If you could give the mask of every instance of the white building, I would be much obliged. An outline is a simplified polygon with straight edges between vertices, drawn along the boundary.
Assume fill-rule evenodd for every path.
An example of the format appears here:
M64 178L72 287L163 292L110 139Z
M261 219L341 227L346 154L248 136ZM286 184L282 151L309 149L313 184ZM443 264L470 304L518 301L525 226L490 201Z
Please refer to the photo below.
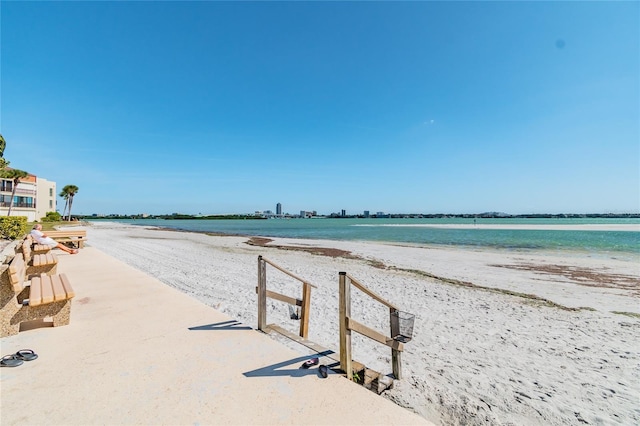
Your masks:
M29 222L38 221L45 217L47 212L56 212L56 183L30 174L19 182L15 189L13 205L11 212L11 216L26 216ZM13 180L9 179L1 179L0 186L0 215L7 216L11 201L11 197L14 187Z

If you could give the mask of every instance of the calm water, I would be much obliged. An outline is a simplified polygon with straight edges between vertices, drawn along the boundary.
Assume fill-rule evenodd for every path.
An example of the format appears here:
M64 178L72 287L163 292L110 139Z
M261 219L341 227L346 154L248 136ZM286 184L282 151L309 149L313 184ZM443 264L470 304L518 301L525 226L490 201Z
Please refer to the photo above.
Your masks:
M418 226L426 224L474 224L473 219L459 219L285 219L251 220L120 220L116 222L145 226L155 226L190 231L272 237L365 241L374 241L434 245L479 247L519 250L555 250L586 251L594 254L617 253L640 254L640 232L626 231L587 231L476 229L451 229L424 227ZM544 224L567 225L596 224L635 224L640 226L640 219L477 219L477 224L501 224L505 225L524 224Z

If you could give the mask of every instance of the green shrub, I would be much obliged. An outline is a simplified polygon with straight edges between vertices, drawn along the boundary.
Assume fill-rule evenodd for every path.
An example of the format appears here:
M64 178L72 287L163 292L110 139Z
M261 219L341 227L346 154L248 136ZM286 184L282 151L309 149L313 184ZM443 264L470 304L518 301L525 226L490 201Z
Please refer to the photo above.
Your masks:
M0 237L4 239L9 239L14 240L22 237L27 233L28 229L27 217L21 216L10 216L8 217L0 217Z
M60 213L56 212L47 212L45 217L41 218L42 222L57 222L61 221L61 217Z

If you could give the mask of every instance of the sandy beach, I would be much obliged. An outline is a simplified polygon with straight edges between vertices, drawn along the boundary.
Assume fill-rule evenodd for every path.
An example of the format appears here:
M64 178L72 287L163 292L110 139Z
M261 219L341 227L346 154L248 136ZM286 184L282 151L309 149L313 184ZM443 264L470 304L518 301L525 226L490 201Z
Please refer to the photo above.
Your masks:
M318 241L277 238L271 241L234 236L215 236L101 222L88 225L88 244L130 265L254 328L257 324L257 255L261 255L315 285L311 301L310 339L338 353L338 272L344 271L387 300L416 316L413 340L406 344L403 356L403 378L383 396L438 424L636 424L640 423L640 269L638 259L553 252L468 250L338 241ZM352 314L355 319L382 332L388 329L388 310L355 290L352 295ZM353 358L382 373L391 373L390 349L355 335ZM268 289L298 296L301 287L276 269L267 269ZM295 332L300 324L289 318L288 305L269 300L268 320ZM303 354L310 353L303 347L282 338L282 342Z

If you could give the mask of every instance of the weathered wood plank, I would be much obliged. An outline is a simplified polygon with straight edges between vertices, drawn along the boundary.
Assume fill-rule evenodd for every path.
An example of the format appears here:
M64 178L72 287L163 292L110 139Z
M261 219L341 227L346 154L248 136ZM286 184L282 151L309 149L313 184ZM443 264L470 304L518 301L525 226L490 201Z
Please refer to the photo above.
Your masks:
M45 275L41 275L41 300L42 304L46 304L54 302L54 294L52 284L52 277Z
M68 278L65 273L63 273L59 275L60 279L66 293L67 299L71 299L71 298L75 297L75 293Z
M388 307L391 308L397 309L394 305L387 301L377 294L366 287L350 276L348 276L352 284L357 288L374 299Z
M339 274L339 314L340 360L340 365L342 370L345 371L349 380L353 380L352 373L351 331L347 325L347 319L350 315L350 283L346 273L341 271Z
M59 277L55 277L58 279L52 280L52 285L54 297L55 302L56 301L61 301L67 299L66 292L62 283L62 282Z
M347 318L347 327L352 330L357 332L373 340L383 344L389 347L398 351L403 351L403 343L397 341L379 332L356 321L351 318Z
M268 330L276 332L322 355L327 357L331 359L336 362L340 362L334 351L314 342L308 340L275 324L270 324L267 326Z
M258 298L258 329L264 331L267 324L266 319L266 300L267 296L266 283L266 264L262 257L263 256L258 256L258 284L257 288Z
M305 280L297 276L265 258L262 258L264 262L265 262L282 272L291 277L303 283L306 283L310 285L314 288L318 288L317 287L309 283Z
M311 293L311 285L305 282L303 285L302 305L300 323L300 336L304 338L308 338L309 328L310 309Z
M41 277L35 277L31 279L29 295L29 306L38 306L42 304L41 289Z

